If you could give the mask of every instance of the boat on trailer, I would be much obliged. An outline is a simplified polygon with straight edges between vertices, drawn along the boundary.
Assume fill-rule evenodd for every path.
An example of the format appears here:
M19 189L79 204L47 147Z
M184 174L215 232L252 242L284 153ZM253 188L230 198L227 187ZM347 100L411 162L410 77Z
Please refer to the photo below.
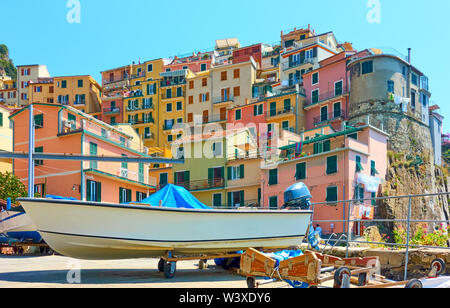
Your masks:
M117 204L67 200L23 198L18 199L48 245L54 250L63 255L80 259L103 260L155 257L167 255L184 255L215 254L239 251L253 247L259 248L276 249L299 245L303 240L311 220L312 211L308 209L263 210L247 209L238 209L228 210L224 209L172 207L154 205L154 202L139 204ZM159 203L182 203L187 200L188 205L193 203L190 193L181 195L187 198L181 200L179 195L169 197L157 195L151 197ZM177 192L184 189L171 185L166 189Z

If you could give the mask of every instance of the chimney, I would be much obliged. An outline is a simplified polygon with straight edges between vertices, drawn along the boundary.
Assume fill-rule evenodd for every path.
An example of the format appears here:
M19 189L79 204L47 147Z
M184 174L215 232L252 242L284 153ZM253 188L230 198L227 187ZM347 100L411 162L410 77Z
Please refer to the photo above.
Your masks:
M412 64L411 63L411 48L408 48L408 63Z

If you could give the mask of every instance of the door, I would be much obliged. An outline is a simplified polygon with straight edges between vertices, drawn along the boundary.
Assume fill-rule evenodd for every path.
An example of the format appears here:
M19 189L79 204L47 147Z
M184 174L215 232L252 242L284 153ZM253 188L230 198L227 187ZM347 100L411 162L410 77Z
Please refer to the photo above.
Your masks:
M204 110L203 113L203 123L208 123L209 121L209 114L208 110Z
M339 102L333 105L334 110L333 114L334 112L334 118L342 117L341 116L341 103Z
M224 108L220 108L220 120L222 121L226 120L226 111L227 113L226 107L222 107Z
M324 122L328 120L328 106L325 106L321 108L321 122Z

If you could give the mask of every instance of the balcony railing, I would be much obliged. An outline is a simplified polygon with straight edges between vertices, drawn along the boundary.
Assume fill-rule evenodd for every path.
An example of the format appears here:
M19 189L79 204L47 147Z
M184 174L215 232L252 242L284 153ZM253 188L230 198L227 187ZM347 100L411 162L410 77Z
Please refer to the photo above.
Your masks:
M203 119L203 123L211 123L218 122L227 121L227 114L219 114L221 115L204 116L203 115L202 121Z
M103 111L104 114L120 114L120 110L122 110L118 107L111 107L107 108L104 108Z
M268 111L267 116L269 118L285 115L295 114L295 108L293 107L288 107L290 108L276 109L272 109Z
M320 93L316 96L311 96L313 95L309 94L308 95L305 102L305 107L315 104L339 97L343 95L347 95L348 91L344 89L337 91L336 90L327 92L325 93Z
M81 105L85 105L86 103L86 101L84 100L77 100L79 101L74 101L73 104L74 106Z
M169 95L166 95L168 94L164 92L161 94L161 98L164 99L169 99L181 97L184 97L184 95L183 91L177 93L176 91L174 92Z
M182 85L186 84L186 79L184 78L183 78L176 80L177 79L172 79L164 80L160 82L160 87L166 87L171 86Z
M206 189L219 188L225 187L225 180L222 178L217 178L215 179L210 179L191 181L187 182L175 183L175 185L184 187L186 189L190 191L202 190Z
M234 102L234 97L230 95L227 96L219 97L214 98L213 100L213 104L219 104L231 102Z
M336 111L326 114L314 118L314 125L316 126L323 123L340 119L344 119L347 118L348 114L347 111L343 110L338 110L340 111Z
M315 64L313 63L317 62L317 58L306 58L301 61L287 62L286 62L282 64L282 68L284 71L287 70L306 64Z

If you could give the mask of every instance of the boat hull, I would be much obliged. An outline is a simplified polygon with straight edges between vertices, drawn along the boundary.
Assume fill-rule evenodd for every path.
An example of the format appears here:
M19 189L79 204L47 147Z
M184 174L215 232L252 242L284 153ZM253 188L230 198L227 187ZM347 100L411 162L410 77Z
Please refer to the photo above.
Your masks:
M310 211L225 211L158 208L146 206L129 206L88 202L39 199L18 199L48 245L59 253L73 258L99 260L159 257L170 251L175 255L188 255L220 253L243 250L251 247L272 248L283 248L299 245L303 239L312 214Z
M27 214L22 212L9 211L5 211L0 213L0 234L4 234L8 238L23 241L37 243L41 241L42 239L41 235L38 233L37 229Z

